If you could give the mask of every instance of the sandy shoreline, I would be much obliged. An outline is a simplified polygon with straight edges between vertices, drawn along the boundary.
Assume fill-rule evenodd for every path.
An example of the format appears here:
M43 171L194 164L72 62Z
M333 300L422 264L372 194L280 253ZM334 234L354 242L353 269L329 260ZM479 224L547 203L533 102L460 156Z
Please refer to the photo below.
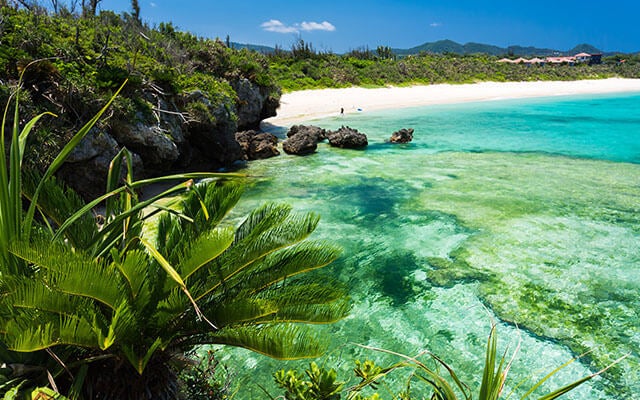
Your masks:
M338 115L343 107L345 113L364 112L385 109L403 108L436 104L443 104L523 98L571 95L634 92L640 92L640 79L625 79L614 78L599 80L525 82L489 82L456 85L444 84L406 87L392 87L368 89L364 88L324 89L299 91L283 94L277 116L265 120L266 125L289 126L307 120Z

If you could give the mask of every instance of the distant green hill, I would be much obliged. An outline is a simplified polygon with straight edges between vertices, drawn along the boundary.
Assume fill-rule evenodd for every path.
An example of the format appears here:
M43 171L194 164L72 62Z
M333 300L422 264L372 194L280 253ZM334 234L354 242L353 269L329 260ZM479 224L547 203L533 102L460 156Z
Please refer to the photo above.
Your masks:
M268 46L261 45L247 44L240 43L234 42L230 42L230 47L234 49L241 49L246 48L250 50L256 51L263 54L269 54L274 52L275 48Z
M529 56L570 55L573 55L581 52L592 53L602 53L602 51L589 44L581 44L569 50L564 51L555 49L519 46L515 45L504 48L498 46L472 42L464 44L461 44L451 40L441 40L434 42L428 42L418 46L407 49L393 49L394 53L400 56L404 56L418 54L422 52L438 54L450 53L463 55L474 54L485 54L497 56L504 55Z
M602 51L589 44L579 44L579 45L568 51L568 52L572 54L585 53L593 54L602 53Z
M580 44L569 50L563 50L514 45L505 48L493 45L471 42L465 44L461 44L451 40L441 40L434 42L429 42L407 49L402 49L396 48L391 50L398 56L405 56L423 53L442 54L448 53L465 55L476 54L484 54L496 56L501 56L505 55L514 56L537 56L572 55L584 52L590 54L599 53L603 53L601 50L589 44ZM230 42L230 47L237 49L241 49L245 48L256 51L263 54L272 54L276 49L270 46ZM615 52L608 52L604 55L610 55L615 54Z

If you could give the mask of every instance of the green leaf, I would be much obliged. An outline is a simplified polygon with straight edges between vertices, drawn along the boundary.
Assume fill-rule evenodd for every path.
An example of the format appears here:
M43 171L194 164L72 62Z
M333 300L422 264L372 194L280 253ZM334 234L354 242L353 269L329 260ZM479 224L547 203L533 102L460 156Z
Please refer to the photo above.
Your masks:
M322 355L326 348L326 344L310 332L308 327L289 324L277 324L264 326L242 326L225 328L210 334L211 343L231 345L238 347L242 347L273 358L284 360L307 358L313 358Z
M234 230L230 228L218 229L205 233L197 238L195 242L191 244L188 253L180 263L180 268L185 280L195 273L200 269L216 258L232 244L234 239Z

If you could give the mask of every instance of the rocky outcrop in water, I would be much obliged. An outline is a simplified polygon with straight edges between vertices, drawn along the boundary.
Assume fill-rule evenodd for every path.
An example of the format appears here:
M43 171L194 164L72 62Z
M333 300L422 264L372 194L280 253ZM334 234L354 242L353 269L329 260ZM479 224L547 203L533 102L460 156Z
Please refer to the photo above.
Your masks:
M325 129L312 125L293 125L287 133L287 137L291 137L299 135L308 135L312 137L317 141L321 141L327 139L327 132Z
M412 141L413 139L414 128L409 128L407 129L403 128L393 133L389 141L392 143L408 143Z
M336 147L354 149L360 149L366 147L368 144L367 136L364 134L359 132L355 129L348 127L343 126L336 131L332 131L327 133L327 137L331 146Z
M283 143L283 149L287 154L302 155L300 156L307 155L314 153L316 151L318 142L326 139L327 130L315 126L295 125L291 127L287 133L288 138Z
M269 158L280 155L280 153L277 148L277 137L269 133L262 133L251 130L247 131L239 132L235 134L236 140L239 144L243 152L243 160L256 160Z

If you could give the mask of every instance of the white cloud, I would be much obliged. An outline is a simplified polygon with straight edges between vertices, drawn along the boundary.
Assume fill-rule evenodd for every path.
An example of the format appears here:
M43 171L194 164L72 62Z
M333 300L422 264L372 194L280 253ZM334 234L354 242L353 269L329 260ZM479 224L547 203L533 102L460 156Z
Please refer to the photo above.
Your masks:
M433 28L441 27L443 24L439 22L432 22L429 26Z
M157 7L157 4L154 2L150 2L150 6L153 8Z
M327 31L331 32L336 30L336 27L328 21L324 21L320 23L316 22L308 22L296 23L292 25L286 25L278 20L273 19L259 25L266 31L280 33L298 33L301 31L315 31L313 30Z
M331 32L336 30L335 26L327 21L323 21L322 23L312 22L302 22L300 25L301 30L308 31L318 30L327 31Z
M296 33L300 30L295 27L284 25L280 20L272 20L262 23L261 26L265 31L281 33Z

